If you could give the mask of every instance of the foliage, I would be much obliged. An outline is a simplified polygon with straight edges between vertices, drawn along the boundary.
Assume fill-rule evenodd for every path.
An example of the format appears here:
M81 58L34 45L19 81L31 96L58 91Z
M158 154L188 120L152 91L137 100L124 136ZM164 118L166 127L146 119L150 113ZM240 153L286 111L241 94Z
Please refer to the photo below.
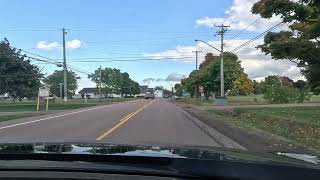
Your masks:
M213 93L219 94L220 90L220 56L215 56L211 53L209 53L205 56L205 60L200 64L198 71L191 72L188 78L181 80L182 89L180 88L181 91L184 90L188 91L192 97L196 94L196 87L200 86L200 85L204 87L204 94L207 99ZM241 94L245 95L251 93L253 89L251 80L249 80L247 74L245 74L238 57L234 54L226 52L224 55L224 73L225 87L225 91L229 91L233 92L237 94ZM178 88L175 89L178 90Z
M182 96L183 94L183 86L180 84L178 83L174 85L175 93L176 96Z
M139 94L140 92L139 84L135 81L131 80L129 75L127 72L121 73L120 69L104 68L106 69L101 69L101 84L102 92L106 95L111 93L120 94L127 94L125 95L134 94ZM88 76L89 78L97 84L97 88L99 88L100 82L100 69L96 69L94 73Z
M64 71L62 70L56 70L55 72L50 75L45 78L44 78L43 82L49 85L50 87L50 93L51 93L57 96L61 96L60 93L60 83L63 83L64 81ZM68 97L70 97L75 94L75 90L76 91L78 87L77 80L81 78L77 76L76 73L70 70L68 71L67 72L67 87ZM64 98L64 94L62 94L63 96ZM61 92L64 93L64 91Z
M252 12L255 14L260 14L261 17L266 18L270 18L274 15L278 15L282 17L284 23L292 23L289 27L291 31L270 32L265 36L263 45L258 46L262 51L272 56L272 58L277 60L286 59L296 63L298 67L301 67L303 73L307 79L311 90L316 94L320 94L320 62L318 58L320 54L320 1L316 0L300 0L296 1L284 0L261 0L253 5Z
M30 64L30 61L25 57L27 56L22 55L20 51L16 49L11 47L9 41L5 39L0 42L0 53L1 51L0 58L0 94L8 93L11 98L16 99L23 99L24 97L29 98L33 98L37 96L38 89L41 84L40 79L44 76L40 72L39 68L37 66Z
M304 90L299 90L291 87L285 86L273 85L275 86L268 86L268 88L264 94L264 98L270 102L271 103L279 104L288 103L302 103L305 101L306 101L310 100L311 96L312 95L309 95L308 91Z

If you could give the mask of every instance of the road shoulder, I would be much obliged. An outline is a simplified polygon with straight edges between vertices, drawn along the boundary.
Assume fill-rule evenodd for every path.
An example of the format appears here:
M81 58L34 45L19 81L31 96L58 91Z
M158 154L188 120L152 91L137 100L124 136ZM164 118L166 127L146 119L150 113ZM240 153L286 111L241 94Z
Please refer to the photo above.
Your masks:
M318 152L306 148L300 145L295 144L284 138L256 129L250 129L239 127L234 124L223 119L224 117L214 116L206 111L197 107L193 105L186 104L176 103L180 107L198 119L203 123L215 129L222 134L227 137L237 142L246 149L250 151L257 152L277 152L281 151L297 153L318 154Z

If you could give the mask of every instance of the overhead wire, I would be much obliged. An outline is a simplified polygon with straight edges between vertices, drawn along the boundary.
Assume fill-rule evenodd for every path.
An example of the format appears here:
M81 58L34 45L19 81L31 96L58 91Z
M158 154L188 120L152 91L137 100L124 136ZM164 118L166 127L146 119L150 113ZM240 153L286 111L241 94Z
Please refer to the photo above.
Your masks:
M252 42L258 39L264 35L265 34L277 28L278 28L283 25L283 22L281 22L273 26L267 30L263 32L251 39L237 47L230 51L230 52L234 52L237 51L246 46Z

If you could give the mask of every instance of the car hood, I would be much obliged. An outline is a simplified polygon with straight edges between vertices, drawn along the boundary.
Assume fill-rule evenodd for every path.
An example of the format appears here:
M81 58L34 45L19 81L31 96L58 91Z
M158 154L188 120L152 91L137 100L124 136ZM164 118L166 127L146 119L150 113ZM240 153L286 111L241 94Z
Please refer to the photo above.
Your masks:
M26 143L24 144L0 144L0 154L36 154L40 153L63 154L81 154L104 155L127 156L163 157L164 158L186 158L191 159L212 160L240 162L246 162L278 164L301 166L320 169L320 161L318 157L313 155L291 153L287 152L259 153L240 150L209 147L199 147L181 146L177 147L159 146L124 145L114 144L96 144L92 143L88 144L84 143Z

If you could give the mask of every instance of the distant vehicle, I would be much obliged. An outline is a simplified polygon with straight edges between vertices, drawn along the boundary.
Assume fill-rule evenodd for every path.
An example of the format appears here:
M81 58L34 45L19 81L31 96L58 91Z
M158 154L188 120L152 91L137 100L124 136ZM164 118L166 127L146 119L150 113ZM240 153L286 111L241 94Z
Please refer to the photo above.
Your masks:
M163 98L169 98L171 96L169 94L165 94L164 93Z
M155 97L153 92L146 92L145 95L145 97L143 98L148 99L154 99Z

